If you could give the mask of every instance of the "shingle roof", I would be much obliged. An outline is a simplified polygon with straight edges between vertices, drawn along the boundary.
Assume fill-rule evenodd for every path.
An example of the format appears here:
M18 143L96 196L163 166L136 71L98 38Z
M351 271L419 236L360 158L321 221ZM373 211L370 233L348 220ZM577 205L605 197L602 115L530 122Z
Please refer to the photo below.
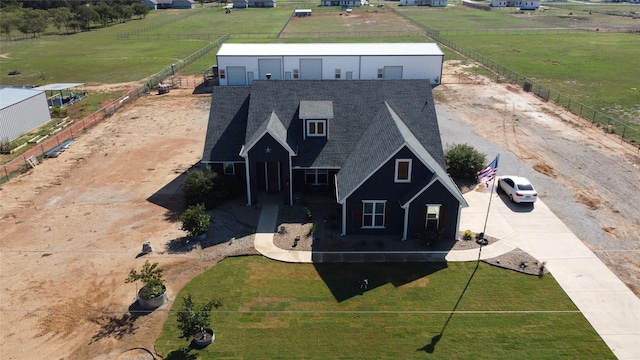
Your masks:
M385 101L392 105L394 109L407 108L400 110L398 115L405 121L410 128L416 128L416 135L440 165L444 167L444 159L429 82L422 80L351 80L332 81L314 80L256 80L251 87L251 97L246 127L245 144L249 141L269 115L274 111L287 130L287 139L289 144L296 144L298 156L292 158L293 166L332 168L340 168L351 153L370 124L380 111L385 111ZM332 101L334 118L329 120L328 129L328 138L318 138L303 140L303 124L299 117L299 106L301 101ZM373 146L368 151L374 151Z
M249 96L251 92L251 87L238 87L227 86L223 87L213 87L212 99L202 162L220 162L245 161L239 154L245 139L247 121L249 105Z
M445 172L445 162L430 84L423 80L348 80L334 81L312 80L255 80L251 87L234 87L228 86L214 87L210 117L203 161L243 161L239 154L243 145L251 145L267 131L283 143L286 135L286 144L299 155L292 157L292 166L324 168L340 168L338 175L338 194L340 198L346 196L387 159L404 146L409 147L436 175L453 194L459 195L459 191ZM330 101L334 117L328 122L328 138L316 138L303 140L303 125L299 115L302 101L304 112L307 105L322 105L326 110Z
M245 145L240 155L245 156L250 149L267 133L268 133L294 156L295 152L287 141L287 131L278 117L273 111L269 116L257 130Z

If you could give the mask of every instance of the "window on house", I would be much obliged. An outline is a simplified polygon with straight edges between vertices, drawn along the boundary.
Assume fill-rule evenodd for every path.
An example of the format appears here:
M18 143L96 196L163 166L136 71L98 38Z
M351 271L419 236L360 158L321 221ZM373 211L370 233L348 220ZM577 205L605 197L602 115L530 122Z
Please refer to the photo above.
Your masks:
M384 75L384 69L378 69L378 71L377 78L379 79L383 79Z
M362 228L383 228L385 221L385 207L386 201L363 201L363 215Z
M224 171L224 175L234 175L235 173L235 168L233 163L224 163L223 166Z
M326 120L307 120L307 130L306 135L310 137L325 137L326 135Z
M328 185L328 169L305 169L305 183L309 185Z
M336 69L335 72L335 79L340 79L341 77L341 71L340 69Z
M299 69L293 69L293 79L299 79Z
M221 79L225 79L226 77L226 73L225 69L219 69L219 78Z
M441 205L439 205L427 204L426 227L427 230L435 230L439 229L439 222Z
M401 183L402 182L411 182L411 166L412 164L411 159L396 159L395 166L395 182Z

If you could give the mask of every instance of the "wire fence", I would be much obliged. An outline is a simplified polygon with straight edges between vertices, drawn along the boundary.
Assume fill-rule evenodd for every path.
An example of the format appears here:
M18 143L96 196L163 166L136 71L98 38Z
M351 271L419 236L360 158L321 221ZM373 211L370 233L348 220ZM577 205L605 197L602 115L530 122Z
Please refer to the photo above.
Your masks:
M621 33L640 33L640 26L631 27L627 26L623 26L619 27L614 27L598 28L596 31L591 28L541 28L519 29L479 29L475 30L469 29L441 30L437 31L440 35L457 36L473 36L496 35L543 35L566 34L570 34L583 33L589 31Z
M595 126L603 128L605 134L614 134L620 137L621 142L633 145L640 152L640 125L628 123L614 118L557 91L549 88L535 81L529 77L519 73L473 50L460 45L444 37L440 31L416 22L395 8L391 10L424 29L427 36L467 58L478 62L493 73L496 81L507 81L522 86L525 91L533 93L546 101L551 101L577 116L589 121Z
M191 81L174 76L177 72L211 51L229 38L228 33L182 60L164 68L155 74L151 75L145 83L129 91L118 99L80 120L75 121L63 130L26 151L16 158L6 164L2 165L2 172L0 176L0 183L7 181L16 173L23 173L31 167L29 158L42 159L49 153L64 145L67 141L75 139L79 135L114 114L120 109L148 93L159 84L171 77L171 84L175 87L197 87L200 83Z

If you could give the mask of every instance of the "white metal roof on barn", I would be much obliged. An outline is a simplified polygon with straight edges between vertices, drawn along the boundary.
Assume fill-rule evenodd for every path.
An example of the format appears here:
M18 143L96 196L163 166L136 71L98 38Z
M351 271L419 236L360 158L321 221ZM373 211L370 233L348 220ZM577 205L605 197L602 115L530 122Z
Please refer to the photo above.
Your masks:
M413 56L444 55L441 49L434 43L328 43L272 44L236 44L224 43L216 55L221 56Z
M38 95L44 91L39 90L18 88L2 88L0 91L0 109L4 109L8 107L21 102Z
M37 90L54 91L64 90L77 87L84 85L84 83L55 83L57 84L52 84L41 86L36 88Z

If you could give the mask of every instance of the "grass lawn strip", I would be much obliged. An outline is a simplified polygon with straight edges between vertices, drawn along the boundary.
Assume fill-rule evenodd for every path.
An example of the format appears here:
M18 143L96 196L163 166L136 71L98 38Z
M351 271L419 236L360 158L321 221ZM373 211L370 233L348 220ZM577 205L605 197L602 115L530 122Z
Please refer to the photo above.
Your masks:
M196 352L200 358L373 358L380 359L425 357L425 352L432 352L436 358L509 358L520 356L548 359L584 357L606 359L615 357L551 276L538 277L520 274L481 263L475 273L476 263L330 264L286 264L259 257L227 258L189 283L176 297L176 303L189 292L197 299L222 298L223 308L213 312L212 326L216 332L215 344ZM171 313L156 344L157 351L163 356L171 356L186 351L189 341L178 337L175 314ZM361 294L359 279L362 274L369 279L369 289Z

